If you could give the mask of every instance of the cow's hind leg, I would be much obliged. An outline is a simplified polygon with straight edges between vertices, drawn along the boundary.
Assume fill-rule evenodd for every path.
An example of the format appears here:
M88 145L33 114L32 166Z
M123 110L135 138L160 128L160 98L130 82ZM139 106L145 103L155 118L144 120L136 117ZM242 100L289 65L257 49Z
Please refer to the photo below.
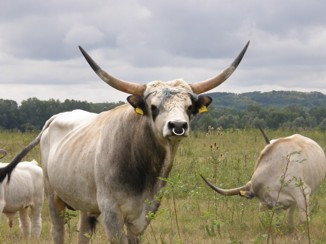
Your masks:
M296 206L296 204L292 204L287 211L287 218L289 231L292 232L294 229L294 214Z
M52 195L48 197L48 205L52 226L51 230L52 238L54 244L64 244L64 237L65 233L64 226L65 222L64 221L65 207L65 203L59 198Z
M31 223L30 218L28 214L28 210L29 210L27 207L20 210L19 211L19 225L22 231L25 238L28 239L30 238L31 230Z
M43 204L35 204L35 206L32 206L31 209L31 216L32 226L31 233L33 238L38 239L41 233L42 226L42 222L41 213Z
M79 228L78 235L78 243L81 244L87 244L89 243L92 236L95 231L96 224L97 220L97 217L93 216L88 216L86 212L80 211L79 217L78 230Z
M309 221L309 200L311 192L311 191L310 187L305 184L304 182L300 181L299 180L297 184L298 186L292 190L293 198L295 199L295 203L292 204L288 210L288 224L290 228L290 230L293 230L294 224L294 211L296 207L298 207L299 219L301 224L306 223L304 222Z
M303 182L302 181L302 186L300 183L300 192L297 193L296 202L299 212L299 217L300 223L304 223L307 221L309 221L309 202L311 191L310 187Z
M6 213L5 215L7 216L8 224L10 228L12 228L14 219L15 213Z
M299 212L299 219L300 223L304 223L310 220L309 217L309 199L309 195L305 195L307 196L300 198L302 199L297 199L297 204Z

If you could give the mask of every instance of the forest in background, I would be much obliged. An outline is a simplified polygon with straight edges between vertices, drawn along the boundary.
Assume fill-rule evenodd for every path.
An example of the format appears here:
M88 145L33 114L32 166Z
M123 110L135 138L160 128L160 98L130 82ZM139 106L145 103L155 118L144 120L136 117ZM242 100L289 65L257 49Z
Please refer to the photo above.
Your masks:
M209 107L207 113L197 115L192 121L192 128L195 130L206 130L209 126L215 128L221 127L225 129L230 128L256 128L258 124L263 127L273 129L283 128L298 129L306 129L315 128L326 131L326 95L319 92L308 92L310 93L291 91L273 91L271 92L251 92L239 94L220 92L206 94L213 98L213 102ZM53 99L46 100L46 101L35 98L30 98L19 104L13 100L0 99L0 129L7 130L31 131L41 129L47 119L53 115L58 113L75 109L82 109L91 112L97 113L111 109L126 102L108 103L92 103L84 101L69 100L61 101Z

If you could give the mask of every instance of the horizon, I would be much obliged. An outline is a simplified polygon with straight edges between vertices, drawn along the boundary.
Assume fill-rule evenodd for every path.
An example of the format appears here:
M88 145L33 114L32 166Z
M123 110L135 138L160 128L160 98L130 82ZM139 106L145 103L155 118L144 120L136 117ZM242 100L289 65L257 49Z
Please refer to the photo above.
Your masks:
M127 103L127 100L123 101L122 100L116 101L96 102L89 101L85 100L80 100L71 98L59 99L52 98L44 99L40 99L36 97L30 97L28 98L23 100L19 102L13 99L8 99L0 98L0 100L11 101L12 101L16 102L19 106L24 102L30 99L34 99L34 98L40 101L48 101L53 100L58 101L61 103L65 102L65 100L80 102L84 102L92 104L101 104L105 103L112 104L123 103ZM226 94L230 94L239 95L251 93L263 93L261 94L267 93L280 92L299 93L309 94L316 93L321 94L326 97L326 93L325 93L318 91L305 91L287 90L273 90L269 91L252 91L239 93L231 92L217 91L204 93L208 95L211 94L219 94L217 93Z

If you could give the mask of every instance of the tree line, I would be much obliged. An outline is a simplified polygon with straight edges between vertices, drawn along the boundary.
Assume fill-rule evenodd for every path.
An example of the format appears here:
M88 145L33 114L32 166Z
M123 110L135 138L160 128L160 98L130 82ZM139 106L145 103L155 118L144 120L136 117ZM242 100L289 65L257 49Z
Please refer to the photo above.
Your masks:
M36 98L31 98L24 100L19 106L16 101L0 99L0 129L11 130L19 130L23 132L27 131L36 130L40 130L43 126L46 121L53 115L61 112L70 111L76 109L80 109L85 110L90 112L99 113L103 111L109 110L123 103L124 102L110 103L90 103L85 101L69 100L68 99L63 102L53 99L43 101Z
M298 129L308 129L317 128L326 131L326 95L319 92L276 91L266 92L257 92L251 92L238 94L232 93L218 92L209 94L213 99L213 106L209 106L210 112L207 117L201 116L195 118L196 122L194 124L195 128L202 129L207 128L209 125L213 127L232 128L255 128L259 125L266 128L275 129L281 128Z
M304 129L315 128L326 131L326 95L316 92L310 93L294 92L274 91L266 93L255 92L239 94L229 93L214 93L208 94L213 98L213 102L209 107L207 113L200 114L192 120L192 128L196 130L206 130L210 126L215 128L219 127L226 128L255 128L259 125L265 128L275 129L282 128ZM97 113L111 109L125 102L109 103L92 103L84 101L69 100L61 101L53 99L43 101L36 98L25 99L19 106L16 101L0 99L0 129L25 131L36 130L40 130L46 121L53 115L58 113L75 109L82 109L91 112Z
M275 129L281 128L296 129L319 129L326 132L326 106L306 109L296 105L293 105L282 108L276 108L274 107L266 108L256 105L250 105L244 110L239 110L224 108L219 110L214 107L210 107L210 112L205 115L201 115L195 118L192 124L193 128L196 129L205 130L210 126L216 128L220 127L225 128L237 128L241 129L248 128L257 128L258 125L264 128Z

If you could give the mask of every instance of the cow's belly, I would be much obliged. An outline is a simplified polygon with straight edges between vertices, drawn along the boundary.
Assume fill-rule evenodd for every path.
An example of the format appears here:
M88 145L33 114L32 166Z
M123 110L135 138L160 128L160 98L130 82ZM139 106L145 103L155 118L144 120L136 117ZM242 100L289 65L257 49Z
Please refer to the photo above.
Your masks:
M92 213L98 213L99 211L97 200L97 190L94 177L94 168L93 166L94 162L78 159L78 156L73 162L68 159L74 158L72 154L71 157L62 156L61 159L56 159L54 156L52 161L47 162L47 177L48 182L55 194L67 204L74 209L79 210L86 211Z
M49 176L49 180L48 178L49 183L56 195L72 208L93 213L97 213L99 212L98 208L96 192L96 187L92 184L83 179L79 176L71 175L68 170L60 176L54 172L56 171L51 169Z
M28 192L16 191L17 192L12 191L12 192L6 192L5 201L5 205L3 211L5 213L11 213L16 212L23 208L31 206L33 203L33 197L32 193L29 194ZM22 194L21 195L18 193L22 192ZM9 190L10 191L10 189L6 190L8 191Z

